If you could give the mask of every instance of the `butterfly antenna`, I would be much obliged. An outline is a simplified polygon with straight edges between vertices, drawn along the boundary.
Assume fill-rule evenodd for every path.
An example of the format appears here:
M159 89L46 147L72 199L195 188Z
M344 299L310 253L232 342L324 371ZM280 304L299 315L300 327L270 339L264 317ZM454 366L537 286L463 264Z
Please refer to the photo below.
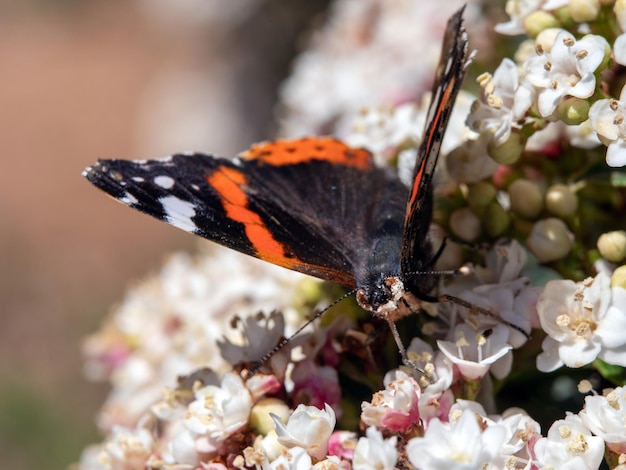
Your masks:
M528 339L530 339L530 335L520 327L505 320L487 309L455 296L447 294L443 294L434 297L426 296L423 300L433 303L451 302L467 309L471 313L478 313L493 318L519 332L523 334ZM451 276L466 275L471 273L471 269L467 266L463 266L454 270L428 271L420 271L407 273L405 276L417 276L421 275L436 276Z
M335 300L323 309L318 311L292 334L288 337L283 339L270 351L263 356L260 360L256 362L252 368L248 369L248 374L247 378L249 378L256 374L265 363L273 356L281 350L307 327L319 318L325 313L340 302L356 293L359 288L355 288Z
M451 302L466 308L468 309L470 313L479 313L494 318L500 322L521 333L528 339L530 339L530 335L519 326L512 323L501 318L489 310L458 297L446 294L443 294L436 297L437 302Z

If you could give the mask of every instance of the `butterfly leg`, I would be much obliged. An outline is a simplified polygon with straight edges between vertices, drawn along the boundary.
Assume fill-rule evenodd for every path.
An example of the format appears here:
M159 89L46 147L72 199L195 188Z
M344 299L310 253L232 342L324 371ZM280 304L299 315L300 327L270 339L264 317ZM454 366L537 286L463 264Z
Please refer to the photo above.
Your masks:
M395 321L387 319L389 327L397 346L402 358L404 365L413 369L417 371L422 374L425 374L424 370L418 367L414 362L409 359L406 349L403 344L398 331Z

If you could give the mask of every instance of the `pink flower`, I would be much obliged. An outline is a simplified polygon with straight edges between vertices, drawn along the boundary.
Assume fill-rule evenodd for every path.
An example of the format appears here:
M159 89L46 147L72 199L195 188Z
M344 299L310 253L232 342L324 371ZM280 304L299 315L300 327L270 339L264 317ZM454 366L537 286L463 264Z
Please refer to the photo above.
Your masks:
M374 394L371 403L363 402L361 418L364 423L370 426L383 427L396 432L404 432L413 426L420 423L420 415L418 406L420 394L420 387L414 379L401 371L397 370L392 380L386 381L385 389Z

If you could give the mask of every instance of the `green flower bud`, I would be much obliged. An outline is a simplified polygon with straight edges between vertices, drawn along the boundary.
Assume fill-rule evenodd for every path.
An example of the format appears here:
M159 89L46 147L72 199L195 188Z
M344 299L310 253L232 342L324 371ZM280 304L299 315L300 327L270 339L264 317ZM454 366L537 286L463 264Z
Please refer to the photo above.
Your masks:
M540 262L552 262L564 258L571 250L573 246L573 235L569 230L565 223L560 219L554 218L549 218L536 222L526 242L528 247Z
M578 206L578 196L566 186L561 184L555 184L547 190L545 199L546 207L552 214L562 218L571 216L576 213Z
M613 274L611 278L611 287L619 287L626 288L626 265L623 265L614 270Z
M497 194L497 190L494 185L486 182L479 182L469 185L466 199L469 206L476 214L481 215L489 204L495 200Z
M529 37L534 38L541 32L546 29L559 27L559 22L553 15L545 11L536 11L528 15L524 20L524 27Z
M602 257L611 262L618 263L626 258L626 231L613 231L602 234L598 239L597 246Z
M483 225L487 233L492 237L496 237L502 235L508 228L510 221L509 215L497 201L494 201L487 207L483 216Z
M580 23L585 22L589 22L595 20L600 10L600 0L569 0L569 10L573 20Z
M252 429L259 434L264 435L274 429L274 422L269 413L274 413L285 422L286 422L290 415L290 409L282 400L275 398L265 398L260 400L252 407L249 424Z
M496 145L493 139L489 144L487 150L488 154L498 163L506 165L513 165L520 157L524 150L526 142L526 137L517 129L512 129L511 133L508 139L500 145Z
M543 208L543 194L538 184L525 179L519 179L512 182L508 188L511 204L511 209L516 213L523 217L531 219L537 217L541 212Z
M462 240L472 242L476 240L481 235L481 221L469 207L465 207L454 211L451 215L449 220L450 228L455 235Z
M558 105L556 110L558 118L567 125L578 125L587 120L590 106L589 101L574 97L569 97L563 101Z

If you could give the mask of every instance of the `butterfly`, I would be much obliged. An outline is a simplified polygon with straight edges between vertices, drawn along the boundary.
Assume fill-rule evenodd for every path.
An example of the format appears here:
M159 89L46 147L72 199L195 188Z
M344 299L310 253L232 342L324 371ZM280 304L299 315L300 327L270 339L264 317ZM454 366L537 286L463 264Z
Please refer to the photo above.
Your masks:
M416 160L411 187L404 186L393 169L375 166L370 152L363 148L353 148L332 137L317 137L259 143L233 159L198 153L173 155L164 159L144 161L100 160L82 173L91 183L126 205L183 229L238 251L286 268L340 284L354 291L360 306L389 322L394 332L396 320L419 309L421 301L436 302L442 298L430 295L438 282L438 275L423 275L431 271L437 258L429 233L433 207L433 178L443 137L468 64L468 39L462 25L462 8L448 21L422 142Z

